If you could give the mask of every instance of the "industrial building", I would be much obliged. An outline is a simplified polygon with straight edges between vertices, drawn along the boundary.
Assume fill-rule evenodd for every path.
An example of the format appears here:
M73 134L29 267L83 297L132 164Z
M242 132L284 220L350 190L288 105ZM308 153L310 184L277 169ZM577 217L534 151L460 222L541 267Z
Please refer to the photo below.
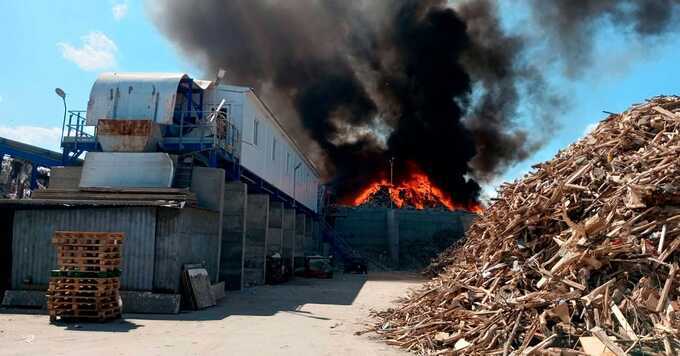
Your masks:
M229 85L216 81L195 80L185 74L145 73L104 73L99 76L92 88L86 111L65 111L60 154L13 145L17 157L28 159L38 153L37 163L51 167L48 188L33 191L30 199L0 200L2 260L0 267L0 290L5 289L4 305L41 306L45 303L44 291L57 259L51 244L53 231L123 232L126 236L122 252L121 292L125 312L178 313L181 300L181 275L185 264L203 264L215 290L236 290L264 284L274 275L288 277L304 268L305 256L333 254L340 261L362 257L371 269L417 269L462 235L475 214L432 207L422 210L364 206L326 208L318 170L261 99L250 88Z
M204 265L217 288L237 289L265 283L267 256L281 256L287 274L292 274L305 256L321 252L319 172L293 138L289 136L275 116L250 88L228 85L215 81L195 80L185 74L143 73L104 73L94 82L86 111L64 112L61 167L52 167L49 188L33 192L32 200L0 200L3 219L0 239L7 262L0 267L0 288L8 288L4 303L10 305L40 305L50 270L55 267L55 254L50 245L52 233L57 230L126 232L121 281L126 311L177 312L179 305L180 274L183 264L199 263Z

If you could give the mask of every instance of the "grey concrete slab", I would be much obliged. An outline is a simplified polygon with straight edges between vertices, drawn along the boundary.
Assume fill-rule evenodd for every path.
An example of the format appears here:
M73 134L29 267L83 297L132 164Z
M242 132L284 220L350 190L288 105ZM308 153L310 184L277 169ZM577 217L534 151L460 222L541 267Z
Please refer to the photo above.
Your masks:
M267 256L270 256L276 253L282 254L283 242L283 226L284 204L283 202L270 201L269 206L269 225L267 236Z
M148 292L130 291L121 291L120 293L123 305L122 313L128 313L151 314L177 314L180 310L180 302L181 298L179 294L164 294Z
M283 253L282 257L285 264L289 271L292 271L293 265L295 237L296 211L294 210L296 209L286 208L284 209L283 232Z
M266 244L269 222L269 195L265 194L248 194L248 200L246 216L246 235L244 255L244 267L247 271L244 280L244 285L247 287L264 284L266 271L265 264L265 259L267 248Z
M248 201L247 196L247 185L240 182L227 182L225 186L222 219L222 229L220 263L219 272L220 276L219 280L225 282L225 286L227 290L239 290L243 288L243 267L246 226L246 210Z
M2 302L2 306L9 307L29 307L46 309L46 290L6 290Z
M48 188L53 189L78 189L82 171L82 167L52 167L50 171L50 176Z
M199 207L216 211L221 211L224 203L224 199L222 199L225 185L225 173L224 169L217 168L197 167L193 168L190 190L195 193L197 198Z

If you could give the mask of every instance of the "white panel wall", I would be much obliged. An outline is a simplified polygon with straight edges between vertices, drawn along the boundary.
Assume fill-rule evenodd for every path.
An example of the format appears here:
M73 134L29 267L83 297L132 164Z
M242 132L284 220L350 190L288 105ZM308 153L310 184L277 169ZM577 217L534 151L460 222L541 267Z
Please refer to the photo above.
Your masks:
M214 92L209 94L206 99L210 102L220 103L221 98L226 98L231 107L231 116L241 133L241 165L295 199L299 202L313 211L317 211L317 193L320 180L315 171L296 148L290 138L277 124L274 119L251 90L247 88L221 85ZM257 141L254 136L254 128L256 119L258 123ZM301 163L299 169L295 170L297 163Z

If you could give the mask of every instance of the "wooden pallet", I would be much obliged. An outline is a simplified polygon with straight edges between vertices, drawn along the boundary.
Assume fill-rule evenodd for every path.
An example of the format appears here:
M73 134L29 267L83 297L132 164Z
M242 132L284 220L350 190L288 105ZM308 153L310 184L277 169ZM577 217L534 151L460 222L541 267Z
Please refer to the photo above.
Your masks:
M117 278L121 276L121 272L120 269L113 269L115 270L102 272L103 271L85 271L63 270L54 270L50 271L51 278L73 278L92 279L96 279Z
M102 253L111 252L120 252L123 244L89 244L91 245L83 244L58 244L54 246L58 253L59 252L69 253L70 252L98 252Z
M73 310L89 310L93 311L98 310L106 310L118 306L119 295L117 293L113 295L102 297L82 297L72 296L70 297L56 296L49 294L47 296L47 303L48 311Z
M114 241L122 241L124 238L124 233L120 232L89 232L67 231L55 231L53 235L53 239L89 239L93 240Z
M118 269L119 264L111 265L93 264L81 263L69 263L61 262L59 264L61 270L66 271L94 272L112 272Z
M102 287L103 286L118 286L120 283L120 277L100 278L90 278L68 277L51 277L49 283L57 285L82 286Z
M88 311L106 310L114 307L118 307L118 302L117 298L111 298L104 300L97 301L85 300L62 300L58 299L48 299L48 310L64 311L65 310L90 310Z
M102 259L121 258L121 254L120 250L116 251L103 251L98 249L90 250L82 249L78 248L76 249L57 249L57 258L83 258Z
M61 310L57 309L49 310L50 321L54 322L58 320L64 321L79 320L103 321L115 319L121 317L121 312L120 307L117 306L102 310Z
M120 257L114 258L102 258L82 256L80 257L63 257L57 256L57 265L63 265L67 264L72 265L77 265L81 264L86 265L97 265L102 266L104 265L109 266L116 265L120 265L121 259Z

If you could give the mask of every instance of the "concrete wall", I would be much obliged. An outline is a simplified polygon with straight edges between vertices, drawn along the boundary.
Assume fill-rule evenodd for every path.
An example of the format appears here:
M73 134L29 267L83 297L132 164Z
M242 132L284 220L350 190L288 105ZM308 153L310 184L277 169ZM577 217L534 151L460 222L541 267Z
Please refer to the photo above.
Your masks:
M410 269L420 267L428 262L430 258L459 238L463 237L465 229L476 215L470 213L428 210L393 209L393 218L388 208L340 208L336 218L336 231L354 248L363 255L381 264L399 268Z
M283 256L284 265L292 272L293 265L295 237L296 233L295 229L296 217L296 213L295 209L285 208L284 210L283 233Z
M269 196L265 194L248 194L247 201L248 199L246 218L246 234L244 258L244 284L246 287L265 284L265 259L267 247L266 245L269 222Z
M239 182L229 182L225 184L222 224L221 252L220 257L219 280L225 281L225 288L231 290L240 290L243 286L243 257L245 241L246 224L247 192L247 185Z
M50 179L48 185L50 189L78 189L81 177L82 167L52 167L50 171Z
M194 167L192 173L192 178L190 188L191 191L195 193L197 198L199 207L216 211L222 211L224 200L222 199L225 183L225 172L223 169L202 167Z
M283 242L283 230L284 208L284 203L282 202L270 201L269 206L269 221L267 237L267 256L270 256L276 253L282 254Z
M155 291L162 292L179 293L181 286L181 273L183 264L203 264L207 270L212 282L216 284L218 277L217 272L218 266L220 241L219 212L203 209L175 209L159 208L158 212L156 236L156 249L153 287Z

